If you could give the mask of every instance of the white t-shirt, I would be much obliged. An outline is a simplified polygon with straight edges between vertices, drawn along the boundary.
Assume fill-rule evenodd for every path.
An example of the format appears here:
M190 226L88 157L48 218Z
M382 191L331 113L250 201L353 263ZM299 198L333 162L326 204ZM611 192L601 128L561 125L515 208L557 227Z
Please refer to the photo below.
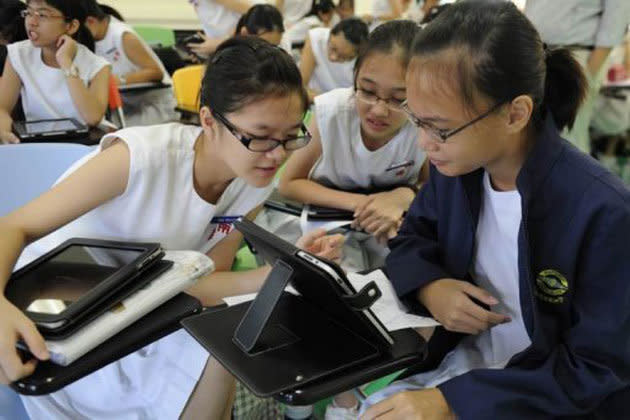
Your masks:
M501 192L493 190L487 171L483 178L483 196L475 239L475 248L472 274L478 286L486 290L501 303L490 308L493 311L510 316L511 322L498 325L477 335L467 336L446 356L436 370L419 374L398 382L369 398L368 405L373 404L393 394L404 390L434 387L450 379L475 369L486 368L502 369L514 355L524 350L531 344L531 340L525 328L520 305L518 259L518 235L522 218L521 209L521 197L517 190Z
M353 87L353 72L354 64L356 59L346 62L338 63L331 62L328 57L328 49L327 45L331 30L330 28L316 28L309 30L308 35L312 49L315 61L315 66L309 83L309 87L321 93L324 93L337 88L349 87Z
M22 105L27 120L66 118L74 118L85 123L73 102L63 70L46 65L41 58L42 50L34 46L29 39L7 45L8 58L22 82L21 93ZM79 77L87 86L100 70L109 64L106 60L92 53L88 48L81 44L77 44L77 51L73 62L79 70Z
M310 12L312 8L313 0L285 0L282 12L285 26L289 28L294 24L305 16Z
M189 0L195 10L202 25L204 31L207 36L213 38L229 37L233 35L235 29L241 14L240 14L217 3L213 0ZM258 4L265 3L265 0L250 0L249 2L252 6Z
M128 186L123 194L102 205L29 247L41 253L70 237L77 236L108 239L160 242L165 249L189 249L206 252L232 231L232 225L210 223L213 217L244 215L263 202L271 191L271 187L257 188L249 186L239 178L234 179L215 205L206 202L196 192L193 183L194 143L203 129L174 123L157 126L128 128L104 137L98 150L82 159L66 172L65 177L111 143L114 138L120 138L128 145L130 152L130 168ZM200 376L209 355L187 332L178 331L50 395L39 397L23 397L25 405L31 418L148 419L176 419L181 413Z
M174 110L176 103L173 89L164 88L138 92L122 92L122 98L127 126L151 125L164 123L177 118ZM107 33L102 40L95 42L95 53L109 61L112 65L112 73L119 76L140 70L140 67L133 63L126 54L123 45L123 35L127 32L133 33L140 41L148 53L159 66L163 74L161 82L165 84L172 85L172 80L161 61L154 52L130 26L110 15Z
M376 150L371 151L366 148L361 135L360 122L353 88L340 88L315 97L315 114L321 136L322 154L311 170L309 178L325 185L343 189L365 189L382 188L415 182L425 158L424 152L417 145L418 134L417 129L410 123L405 123L398 133L388 143ZM408 162L409 165L391 170L387 168Z

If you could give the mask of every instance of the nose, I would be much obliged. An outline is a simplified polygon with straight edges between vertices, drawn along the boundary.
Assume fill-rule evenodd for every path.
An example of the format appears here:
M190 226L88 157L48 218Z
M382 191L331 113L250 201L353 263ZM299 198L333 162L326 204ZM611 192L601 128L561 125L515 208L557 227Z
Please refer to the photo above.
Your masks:
M420 148L425 151L430 152L436 151L439 147L436 141L432 139L429 133L422 129L423 128L418 128L418 143Z
M388 116L390 111L388 107L385 102L379 99L378 99L376 103L372 105L371 111L375 116L384 117Z
M267 153L268 157L274 160L275 163L280 164L286 159L288 154L285 148L281 145L280 145L275 148Z

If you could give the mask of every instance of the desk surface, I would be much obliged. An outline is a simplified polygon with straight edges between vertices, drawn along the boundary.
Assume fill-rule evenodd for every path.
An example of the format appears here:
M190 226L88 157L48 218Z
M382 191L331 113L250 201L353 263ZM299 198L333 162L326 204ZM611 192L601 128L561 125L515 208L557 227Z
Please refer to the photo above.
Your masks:
M124 85L119 86L119 92L123 93L130 92L138 92L150 90L162 89L171 87L171 85L158 82L159 83L151 82L144 82L142 83L135 83Z

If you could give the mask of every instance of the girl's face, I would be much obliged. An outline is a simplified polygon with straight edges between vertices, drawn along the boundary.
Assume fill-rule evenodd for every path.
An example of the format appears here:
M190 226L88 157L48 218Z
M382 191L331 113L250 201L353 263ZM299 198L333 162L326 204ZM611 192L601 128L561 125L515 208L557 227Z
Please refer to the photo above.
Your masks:
M224 118L242 135L249 138L268 138L283 140L298 135L301 129L304 108L301 96L295 92L282 96L275 96L262 99L244 106L237 111L225 114ZM235 175L245 180L248 184L259 188L267 186L273 179L279 167L283 164L290 154L281 145L268 152L253 152L248 149L221 123L214 119L215 125L215 137L217 141L217 147L222 159Z
M328 59L332 62L344 62L353 60L357 56L358 52L357 47L345 38L344 33L340 32L336 34L330 34L328 42Z
M61 35L67 34L72 35L78 29L78 22L75 20L68 22L63 14L57 9L49 5L45 1L39 0L32 0L27 2L28 8L27 7L28 14L25 19L25 26L28 37L34 46L41 47L54 46Z
M377 142L381 142L392 139L408 120L406 114L398 107L406 98L405 75L405 69L396 53L386 53L376 52L367 56L363 61L357 75L356 84L356 103L364 138Z
M341 20L346 19L354 16L354 8L351 3L346 1L346 2L342 1L336 9L337 14L338 14Z
M432 61L412 58L406 77L408 98L407 103L409 111L422 122L423 128L419 128L419 143L433 165L443 174L449 176L456 176L469 173L482 167L486 168L498 162L505 156L508 146L502 139L506 138L505 125L500 123L500 110L498 109L441 142L436 130L453 130L461 127L487 112L498 104L476 95L475 101L476 109L472 110L464 104L450 76L456 73L454 62L445 62L438 57Z

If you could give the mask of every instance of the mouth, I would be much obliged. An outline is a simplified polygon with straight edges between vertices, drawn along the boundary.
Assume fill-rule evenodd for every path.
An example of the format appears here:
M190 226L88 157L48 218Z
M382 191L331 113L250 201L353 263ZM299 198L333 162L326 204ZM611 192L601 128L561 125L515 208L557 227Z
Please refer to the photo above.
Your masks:
M388 128L390 124L387 123L376 119L370 118L366 118L367 125L368 125L371 130L376 131L382 131Z
M273 176L277 172L278 166L271 166L267 167L256 167L255 169L264 176L266 177Z
M433 158L429 158L429 159L431 163L432 164L437 167L444 166L447 162L443 160L438 160Z
M39 37L39 34L36 32L32 30L28 30L27 33L28 38L32 41L36 41Z

